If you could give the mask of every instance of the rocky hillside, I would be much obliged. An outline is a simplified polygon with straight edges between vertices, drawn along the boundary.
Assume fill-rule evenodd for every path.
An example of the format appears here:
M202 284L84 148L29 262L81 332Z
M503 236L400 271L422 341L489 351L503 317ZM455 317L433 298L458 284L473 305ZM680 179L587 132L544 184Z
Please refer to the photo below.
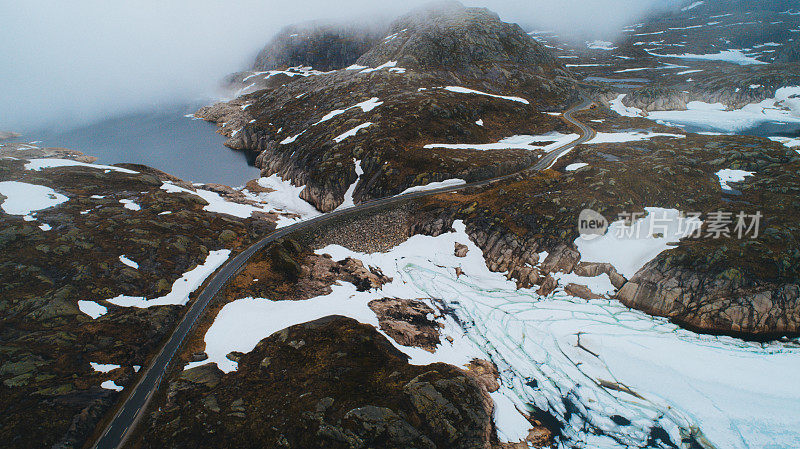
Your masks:
M241 188L187 183L152 168L130 164L106 166L79 152L19 143L0 143L0 447L84 448L97 436L205 281L229 257L298 217L322 213L441 182L464 183L520 172L493 184L361 210L272 242L237 271L199 319L131 437L132 447L420 448L521 449L527 447L593 446L586 441L641 441L636 447L710 447L690 410L660 404L670 391L639 392L623 382L629 372L613 372L610 352L631 334L626 319L677 335L724 334L741 340L721 339L754 358L774 347L751 342L800 336L800 156L793 142L748 136L697 134L645 118L647 111L685 109L694 100L737 108L774 97L780 88L800 82L793 28L800 23L792 1L709 0L660 14L624 30L618 42L562 42L555 36L531 35L488 10L449 2L434 4L383 24L308 24L286 27L260 52L251 70L231 75L236 98L197 110L196 117L217 123L230 148L251 153L264 177ZM611 309L607 325L625 329L619 341L569 332L537 338L507 317L515 317L527 305L557 298L564 304ZM576 135L562 114L588 91L598 103L575 115L598 133L542 170L523 170ZM650 227L634 245L613 235L660 212L701 214L696 235ZM581 237L577 224L587 208L613 223L594 251ZM761 217L756 237L736 236L736 214ZM552 336L567 368L543 345L530 352L519 340L542 342ZM275 197L310 209L296 214L268 202ZM258 336L230 350L224 343L251 336L250 311ZM476 306L459 310L438 296L455 292L456 300ZM714 214L728 215L728 233L715 232ZM443 248L419 237L458 235ZM506 310L489 301L522 292ZM215 334L211 330L226 317L237 322ZM500 442L510 415L512 443ZM491 315L499 321L480 329L478 318ZM334 315L309 318L320 304ZM560 310L574 324L577 307ZM641 109L645 114L619 114L625 107ZM390 253L410 240L419 246ZM612 403L625 413L601 409Z
M262 90L198 111L195 116L219 123L222 133L230 137L228 146L258 154L256 162L266 176L275 172L299 185L306 185L302 197L322 211L331 211L345 201L345 194L352 185L354 202L400 193L408 187L456 178L470 181L491 177L526 167L542 154L528 149L485 151L448 149L444 143L489 144L512 135L538 135L554 131L571 132L561 120L542 111L561 111L577 100L577 89L570 73L541 45L533 40L517 26L501 22L495 14L483 9L465 8L457 3L447 3L417 11L394 22L390 27L391 34L379 40L350 67L330 72L286 68L240 76L243 85L254 84ZM327 46L322 29L305 40ZM317 52L338 53L338 47ZM283 81L272 85L277 76Z
M704 332L733 334L753 340L800 333L800 298L798 294L798 228L793 224L800 179L795 171L800 159L796 152L761 137L683 135L680 130L656 127L649 130L678 132L677 138L660 138L629 143L601 143L581 146L557 164L556 169L575 163L588 165L575 171L546 172L481 191L447 195L427 206L429 214L418 214L419 222L413 226L414 232L436 235L449 230L453 218L466 219L471 237L484 251L489 269L510 274L523 288L532 286L546 296L559 285L551 275L560 272L592 277L606 273L618 291L616 297L629 306L654 315L665 316L682 325ZM646 206L711 213L721 211L732 214L761 212L764 216L758 239L738 239L735 234L713 239L704 229L702 237L682 240L674 249L664 252L628 279L608 264L583 262L578 247L577 218L581 210L591 208L612 219L624 211L643 211ZM610 111L594 110L581 115L586 120L603 120L602 124L595 124L599 131L625 133L633 127L653 126L653 121L620 118ZM722 190L716 173L728 167L756 173L733 192ZM442 210L442 202L455 204ZM544 260L538 254L548 252ZM557 197L545 193L558 192Z
M414 12L397 20L391 27L389 36L358 59L358 65L374 67L389 61L397 61L399 66L427 72L441 71L443 76L462 76L480 79L492 77L491 82L508 85L511 81L511 74L518 75L521 67L534 68L534 74L551 78L566 75L557 59L543 46L528 36L518 25L502 22L497 14L483 8L465 8L458 2L443 2ZM516 89L525 89L524 78ZM503 73L502 68L506 68L513 73Z
M727 107L736 109L774 97L777 89L798 84L798 67L795 63L796 31L800 23L800 15L794 14L792 2L707 0L702 2L686 1L684 7L658 11L638 23L628 25L609 41L599 40L577 42L569 37L546 32L533 32L535 38L551 46L556 55L579 77L587 83L607 92L606 99L612 99L622 92L628 94L623 103L647 112L657 110L684 110L689 102L721 103Z
M119 391L135 382L137 373L176 325L193 287L181 295L182 284L196 282L189 273L212 263L221 263L230 252L249 245L259 236L275 227L276 216L263 215L245 219L204 209L210 204L192 192L198 188L157 170L139 165L111 166L91 164L96 159L73 151L10 143L0 149L0 298L0 407L5 411L0 419L0 447L81 447L120 397ZM216 185L215 190L233 198L237 192ZM146 297L159 306L150 308Z

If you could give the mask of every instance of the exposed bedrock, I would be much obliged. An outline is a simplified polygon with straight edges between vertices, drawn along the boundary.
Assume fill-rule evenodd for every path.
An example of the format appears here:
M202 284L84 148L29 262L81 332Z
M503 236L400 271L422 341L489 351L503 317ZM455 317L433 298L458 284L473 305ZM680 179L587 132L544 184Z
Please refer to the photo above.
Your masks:
M368 448L446 448L485 449L499 447L492 418L494 406L488 390L496 388L496 369L487 362L476 360L465 370L441 363L422 366L408 364L405 356L372 327L348 318L333 316L283 329L263 340L250 353L238 355L238 371L224 374L211 364L184 371L170 383L167 401L151 419L152 424L142 447L239 447ZM550 435L546 429L536 426L537 435ZM551 438L545 438L541 445L552 443Z
M764 281L743 278L740 273L730 272L718 277L705 275L696 271L670 266L668 257L659 257L647 265L619 290L617 298L627 306L638 309L650 314L667 317L690 328L709 333L738 334L754 338L769 338L787 334L796 334L800 329L800 287L796 284L776 284Z
M637 90L626 96L623 100L624 105L641 109L646 112L669 110L686 110L689 102L698 101L709 103L720 103L731 109L739 109L751 103L757 103L774 96L775 91L770 92L766 89L747 89L738 91L726 88L710 91L686 91L667 88L648 88Z

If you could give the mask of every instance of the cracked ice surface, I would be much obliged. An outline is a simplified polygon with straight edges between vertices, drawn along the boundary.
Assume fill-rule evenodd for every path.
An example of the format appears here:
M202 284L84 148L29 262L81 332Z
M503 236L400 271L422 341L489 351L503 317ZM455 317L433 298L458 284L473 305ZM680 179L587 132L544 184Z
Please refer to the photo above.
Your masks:
M526 433L510 405L524 411L532 406L548 411L564 423L562 447L608 448L645 447L654 427L663 429L674 444L681 445L682 437L691 435L718 448L791 447L800 439L800 392L796 387L796 373L800 371L800 345L796 342L764 344L750 343L727 337L702 336L679 328L665 320L628 309L613 299L587 301L568 296L561 287L551 296L541 297L531 290L519 290L501 273L488 272L480 250L469 240L462 222L454 223L455 232L435 237L417 235L386 253L361 254L333 245L316 252L330 254L336 260L351 256L379 269L394 280L379 290L359 292L347 285L335 286L331 294L295 304L294 312L279 324L281 328L311 320L323 306L375 326L378 321L365 305L369 300L382 297L431 298L430 303L447 312L443 335L455 338L452 344L444 339L435 354L394 344L411 356L411 363L426 364L437 360L462 366L475 356L491 359L501 371L502 397L493 396L499 409L494 418L503 440L517 440ZM248 298L227 304L205 337L209 360L224 364L224 355L233 350L249 351L258 340L275 332L261 319L250 329L242 319L259 312L246 305L259 302L266 316L275 317L277 302ZM453 256L454 242L466 244L470 250L464 259ZM464 271L460 277L455 274L456 266ZM616 424L628 419L629 425Z
M488 272L481 260L463 261L466 276L457 279L453 271L436 267L460 263L439 251L430 262L417 265L408 260L399 265L403 281L412 284L418 295L434 297L449 308L464 325L468 335L499 366L503 384L514 392L516 404L530 403L555 414L568 424L563 431L568 440L592 447L643 446L655 425L664 429L678 445L682 435L693 433L719 447L791 447L800 437L800 424L800 393L793 387L800 364L800 349L795 345L747 343L733 338L704 336L682 330L666 321L628 309L615 300L586 301L570 297L560 290L545 299L528 290L518 290L500 274ZM618 415L632 421L629 426L618 426L610 419ZM470 242L470 257L480 257L480 250ZM467 244L463 235L451 234L446 236Z

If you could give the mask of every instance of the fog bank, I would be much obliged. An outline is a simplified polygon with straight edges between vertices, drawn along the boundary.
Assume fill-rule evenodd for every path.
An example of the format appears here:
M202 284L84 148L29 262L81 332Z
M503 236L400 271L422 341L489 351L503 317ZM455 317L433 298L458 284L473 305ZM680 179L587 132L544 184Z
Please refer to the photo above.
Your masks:
M385 6L369 0L302 0L294 2L267 0L188 0L117 2L94 0L77 0L66 2L34 0L18 1L0 0L0 16L4 19L0 31L0 84L0 130L27 131L44 127L64 128L139 109L177 102L207 101L215 95L219 80L229 73L249 67L255 54L281 26L300 21L357 17L391 17L428 2L423 0L406 0ZM567 32L576 29L605 35L637 19L653 7L665 4L668 0L478 0L464 2L470 6L485 6L498 12L505 20Z

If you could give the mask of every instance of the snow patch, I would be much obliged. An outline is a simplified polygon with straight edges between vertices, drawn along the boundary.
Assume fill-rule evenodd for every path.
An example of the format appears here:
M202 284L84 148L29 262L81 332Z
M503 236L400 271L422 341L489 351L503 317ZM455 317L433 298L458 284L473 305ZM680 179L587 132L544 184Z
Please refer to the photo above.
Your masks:
M681 11L685 12L693 9L704 4L704 1L696 1L691 4L681 9Z
M26 216L34 212L50 208L56 206L69 200L67 196L57 193L51 188L44 186L15 181L2 181L0 184L0 194L6 197L0 204L0 208L6 213L11 215Z
M723 191L730 191L734 190L730 187L729 183L736 182L740 182L744 181L746 177L753 176L755 172L731 169L724 169L715 173L719 180L720 185Z
M93 362L90 362L90 365L94 371L105 373L107 373L115 369L117 369L121 367L121 365L111 364L101 364Z
M637 108L625 106L622 102L627 95L628 94L619 94L618 97L610 102L610 108L615 112L622 116L629 117L640 117L644 115L642 110Z
M287 137L280 142L281 145L285 145L290 144L296 141L305 131L304 129L304 131L296 135Z
M410 187L403 191L400 195L414 192L425 191L433 190L441 188L454 186L466 184L466 181L462 179L448 179L448 180L437 182L433 182L425 185Z
M353 195L356 188L364 172L361 166L361 160L353 159L355 167L355 171L357 175L357 179L350 185L344 195L344 199L343 203L338 206L335 210L347 209L345 208L355 207Z
M590 49L596 49L609 51L614 50L618 48L611 42L599 40L593 40L595 41L586 42L587 47Z
M569 165L564 169L567 171L575 171L581 168L585 167L589 165L588 163L574 163Z
M103 315L107 314L107 308L94 301L78 300L78 307L81 312L91 317L92 319L96 319Z
M195 268L183 274L181 278L175 281L170 292L164 296L150 300L143 297L135 297L120 295L114 298L107 301L118 306L126 307L149 308L149 307L167 305L184 305L188 303L190 294L196 290L205 280L209 276L228 260L231 250L220 250L210 251L204 263L196 266Z
M101 388L102 388L119 392L123 390L123 387L118 385L112 380L108 380L101 383Z
M257 198L261 201L269 205L275 212L279 212L298 215L298 218L288 218L282 215L278 220L277 226L281 227L289 225L301 220L312 218L320 214L316 208L301 198L300 194L304 188L295 186L290 182L282 179L276 174L270 175L272 176L259 178L256 182L262 187L274 190L271 192L257 194Z
M655 137L685 138L687 136L681 134L659 133L644 131L625 131L627 132L604 133L598 132L594 138L587 142L587 144L614 143L620 143L637 141L648 140Z
M549 152L573 141L580 136L576 134L564 134L557 132L551 132L544 134L535 136L527 135L517 135L505 138L496 143L484 144L428 144L423 148L430 149L439 148L461 150L477 150L481 151L492 150L519 149L532 150L541 150L545 152ZM553 142L546 145L533 145L541 142Z
M136 174L139 172L109 165L103 165L79 162L77 161L65 159L55 159L43 158L41 159L32 159L23 167L27 170L34 170L39 171L48 168L69 167L74 166L83 167L87 167L102 170L108 170L130 174Z
M136 203L132 200L128 199L122 199L118 201L120 202L119 203L123 204L124 208L134 211L138 211L142 208Z
M297 187L275 174L268 177L257 179L259 186L272 190L271 192L263 192L256 194L250 192L246 189L242 191L246 199L253 201L256 205L238 203L225 200L222 196L215 192L199 189L192 191L168 182L162 184L161 189L171 193L185 193L199 196L209 203L204 207L206 211L236 216L242 218L248 218L255 212L286 214L298 215L298 217L291 218L280 216L277 223L279 228L320 214L312 205L298 197L305 187Z
M713 54L690 54L686 53L682 54L657 54L649 51L651 55L659 57L666 57L696 60L703 60L727 62L739 65L762 65L767 63L758 60L743 53L742 50L732 49Z
M119 258L120 262L127 266L128 266L135 269L139 269L139 265L135 262L131 260L124 255L120 255Z
M769 139L780 143L789 148L793 148L800 147L800 138L780 137L770 137Z
M369 112L379 106L383 104L376 96L368 100L349 107L344 109L339 109L332 111L324 116L317 122L312 126L315 126L327 121L337 116L342 114L351 109L357 108L361 108L364 113Z
M697 229L702 222L695 218L686 218L683 223L679 220L680 212L674 209L652 208L644 208L648 215L627 226L623 220L616 221L610 224L606 234L592 239L579 237L574 241L581 256L581 261L588 262L609 263L614 266L620 274L629 279L647 263L679 241Z
M405 73L406 69L397 67L397 61L389 61L377 67L373 68L366 68L362 69L359 73L363 74L364 73L370 73L378 71L385 69L389 69L390 72ZM350 67L356 67L355 65Z
M449 86L442 88L451 92L467 94L473 94L485 96L507 100L521 103L526 104L530 104L528 100L520 97L508 96L495 95L480 91L457 86Z
M348 138L354 136L361 130L367 128L374 124L371 122L366 122L334 138L335 142L339 143Z
M585 286L594 293L598 295L613 295L616 290L607 274L603 273L594 277L587 277L579 276L573 273L568 274L560 273L554 273L553 277L559 281L561 285L576 284Z

